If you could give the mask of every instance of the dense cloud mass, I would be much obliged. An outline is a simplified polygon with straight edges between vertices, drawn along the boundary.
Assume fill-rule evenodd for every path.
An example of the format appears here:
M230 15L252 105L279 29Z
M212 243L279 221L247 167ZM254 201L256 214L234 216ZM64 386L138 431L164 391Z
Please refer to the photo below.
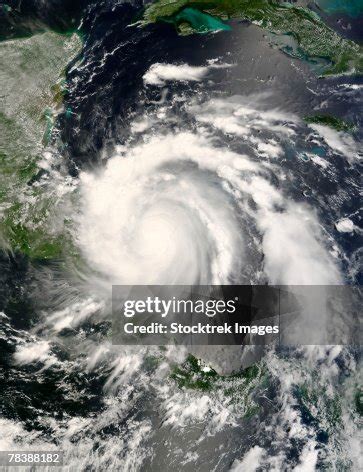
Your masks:
M278 181L281 173L278 158L296 133L299 125L297 117L279 110L265 110L258 95L208 102L188 107L189 114L199 122L210 125L210 129L196 125L193 130L186 130L182 123L177 133L157 134L147 130L149 123L158 121L157 113L144 119L143 138L138 144L124 147L109 159L104 169L96 174L85 172L80 175L82 213L80 217L78 241L87 258L114 283L153 284L167 283L180 284L216 284L266 282L273 284L315 284L326 285L340 283L339 264L329 252L314 210L307 205L293 202L272 181ZM250 155L233 152L213 135L216 128L227 134L234 133L252 143L257 153ZM253 132L262 129L269 133L268 137L257 137ZM163 111L163 120L174 119L167 111Z
M353 41L362 34L359 13L345 6L339 14L338 2L301 0L282 6L269 0L236 3L249 8L250 23L241 15L229 20L220 10L217 20L209 11L199 11L206 2L173 2L172 8L189 3L188 11L144 23L146 1L86 0L9 2L0 10L0 90L0 176L5 185L1 191L0 276L0 373L2 380L0 429L0 450L63 450L65 465L72 470L113 471L215 470L248 472L273 471L358 470L360 457L359 428L362 400L358 384L359 360L359 312L350 309L356 300L343 287L361 282L360 152L362 79L348 73L359 58L359 46L341 38L340 33ZM238 346L129 346L112 344L112 284L211 285L282 285L300 304L300 310L286 310L273 331L292 343ZM215 300L201 304L201 317L215 327ZM126 307L129 324L136 319L136 295ZM320 78L333 65L344 67L346 74ZM268 324L265 318L253 331L261 338ZM162 306L162 321L168 322L170 302ZM225 307L237 306L236 296ZM329 339L340 339L339 345L330 345ZM355 346L342 344L357 339Z

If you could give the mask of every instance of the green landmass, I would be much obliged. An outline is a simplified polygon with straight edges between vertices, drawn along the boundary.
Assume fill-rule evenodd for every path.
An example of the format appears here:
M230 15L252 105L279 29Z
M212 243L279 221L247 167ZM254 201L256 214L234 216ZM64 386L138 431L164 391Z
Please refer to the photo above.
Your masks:
M328 433L335 429L342 421L342 401L337 393L332 398L319 388L312 385L304 384L299 386L297 392L297 397L301 408L305 416L309 418L311 421L315 421L322 426L324 425L327 433Z
M252 396L252 392L257 385L261 386L266 378L266 370L262 364L255 364L239 372L224 376L219 374L212 368L199 359L190 354L183 364L175 367L171 374L171 378L176 381L179 388L184 389L191 389L199 391L209 392L212 394L216 392L221 393L229 399L230 403L244 406L244 417L251 417L257 412L258 407L254 402Z
M160 21L173 23L178 27L182 26L182 33L202 32L193 26L193 21L188 19L188 15L181 13L187 8L196 10L222 20L239 19L247 20L276 35L287 35L294 38L297 44L296 48L284 45L279 45L285 52L293 56L304 57L311 59L318 58L328 60L331 64L324 70L324 75L352 72L362 73L363 67L363 58L361 46L353 42L343 38L326 25L316 14L308 9L296 6L289 3L280 3L274 0L157 0L145 8L141 24L144 25Z
M50 138L55 118L62 106L62 101L65 90L64 72L67 65L80 51L81 41L77 35L65 36L50 31L27 38L0 42L0 80L1 84L0 99L0 229L2 246L15 251L20 251L32 258L53 258L62 250L62 236L54 228L60 224L54 220L53 204L58 197L43 191L39 177L39 163Z
M230 26L219 19L196 9L187 7L183 9L178 13L169 17L165 18L164 22L169 22L175 25L180 35L186 35L196 33L202 33L225 30L231 30Z
M355 395L355 404L356 410L360 416L363 416L363 389L361 389L357 391Z
M322 125L327 126L337 131L341 131L350 132L355 130L354 124L345 121L339 118L335 117L331 115L314 115L303 118L305 122L311 124L318 124Z

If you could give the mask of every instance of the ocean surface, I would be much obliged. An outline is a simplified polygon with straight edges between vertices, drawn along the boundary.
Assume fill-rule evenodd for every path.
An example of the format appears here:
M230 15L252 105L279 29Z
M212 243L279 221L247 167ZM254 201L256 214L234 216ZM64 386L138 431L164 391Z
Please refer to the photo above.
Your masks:
M20 196L21 219L32 214L32 204L45 209L46 219L36 229L46 243L58 237L60 252L34 252L27 240L15 248L3 243L0 256L0 301L1 385L0 450L63 449L69 470L293 471L358 471L360 454L359 433L362 404L360 384L360 348L349 346L308 346L269 348L260 353L249 347L200 350L192 353L200 360L196 369L184 347L137 347L111 345L111 284L209 284L360 285L361 279L360 145L362 137L362 77L354 74L320 77L327 59L295 58L280 49L292 39L273 34L245 21L229 21L230 30L205 34L179 35L172 24L160 23L139 27L143 2L102 1L92 2L29 1L22 5L3 4L0 30L4 88L9 97L3 116L17 118L11 108L17 95L31 97L20 105L28 110L29 124L36 111L31 95L42 105L44 84L28 63L42 56L38 71L65 63L61 99L51 105L51 123L46 140L36 126L26 125L16 144L20 155L37 154L37 169L32 177L8 185ZM346 9L343 2L320 1L311 6L329 26L348 39L361 42L361 2ZM350 125L345 131L306 119L316 115L332 116ZM221 375L206 388L199 388L192 379L205 377L204 367L212 366ZM182 369L191 381L189 387L178 383L174 369ZM230 375L253 365L252 375ZM338 329L322 317L321 329ZM36 152L28 143L37 135ZM25 51L17 63L15 50ZM67 41L61 44L48 31ZM58 59L50 63L47 54Z

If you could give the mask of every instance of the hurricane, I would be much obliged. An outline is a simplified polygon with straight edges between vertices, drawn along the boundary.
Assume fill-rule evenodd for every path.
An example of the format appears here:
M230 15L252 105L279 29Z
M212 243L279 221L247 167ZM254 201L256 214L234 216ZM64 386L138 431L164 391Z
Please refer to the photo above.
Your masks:
M350 320L350 295L361 283L361 253L360 172L362 155L360 13L337 2L249 2L127 1L32 2L32 10L11 2L2 9L0 53L2 89L0 123L1 219L0 290L1 370L0 451L62 451L65 468L74 471L213 471L359 471L360 452L359 435L362 410L360 346L342 337L346 326L359 327L359 313ZM289 344L217 346L146 345L130 346L113 343L112 290L112 286L286 286L303 303L302 320L290 315L297 338ZM329 310L340 310L342 315L334 319ZM342 339L334 345L329 339Z
M81 212L77 229L77 241L89 263L105 277L118 284L201 284L262 283L294 285L311 284L329 285L341 282L339 263L329 251L329 247L314 210L308 205L290 201L279 184L286 177L279 167L279 157L295 135L299 122L295 116L276 109L263 109L262 97L235 97L229 99L186 106L186 111L194 125L188 130L162 106L162 120L173 120L179 128L175 133L160 134L144 129L141 141L137 136L135 142L116 149L101 171L80 173ZM222 142L216 131L221 132L223 137L236 136L246 145L245 153L234 151ZM155 115L143 120L156 125L160 111L156 111ZM262 128L268 133L264 139L255 135ZM134 134L139 134L137 126L133 124Z

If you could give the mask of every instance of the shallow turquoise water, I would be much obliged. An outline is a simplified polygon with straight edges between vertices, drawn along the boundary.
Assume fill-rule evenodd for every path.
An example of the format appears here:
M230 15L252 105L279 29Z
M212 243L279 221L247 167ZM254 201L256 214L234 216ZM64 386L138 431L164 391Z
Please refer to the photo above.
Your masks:
M319 7L327 13L329 14L338 13L344 13L353 17L356 17L363 13L363 0L315 0Z
M230 30L231 28L229 25L214 17L193 8L185 8L173 18L175 22L181 22L185 21L191 25L193 29L199 32L205 32L225 30Z

